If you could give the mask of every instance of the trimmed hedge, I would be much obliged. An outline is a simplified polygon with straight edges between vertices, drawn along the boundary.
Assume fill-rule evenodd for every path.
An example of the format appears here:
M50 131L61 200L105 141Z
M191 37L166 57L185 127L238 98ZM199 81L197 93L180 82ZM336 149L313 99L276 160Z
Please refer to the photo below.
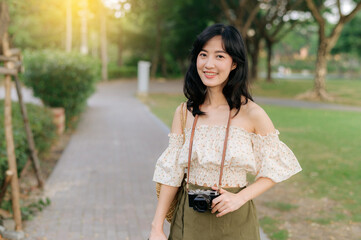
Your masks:
M86 56L74 53L67 53L58 51L46 50L41 51L26 52L24 56L25 71L23 78L24 84L33 89L34 95L42 99L44 104L51 107L61 107L65 108L67 126L80 114L86 105L86 101L90 95L94 92L96 79L100 79L99 75L100 65L98 61Z
M26 104L30 125L32 130L35 143L39 156L50 148L53 141L56 137L56 128L52 121L52 113L46 108L30 104ZM25 129L19 105L17 102L12 102L12 123L16 157L18 174L21 172L30 154L26 137ZM5 171L8 170L8 165L4 127L0 127L0 183L3 183ZM4 101L0 99L0 122L4 124Z

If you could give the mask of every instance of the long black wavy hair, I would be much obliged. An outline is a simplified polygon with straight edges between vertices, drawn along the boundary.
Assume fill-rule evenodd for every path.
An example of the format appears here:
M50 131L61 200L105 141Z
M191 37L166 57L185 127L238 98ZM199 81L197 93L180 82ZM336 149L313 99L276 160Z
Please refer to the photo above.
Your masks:
M204 45L212 38L216 36L221 36L222 38L224 49L232 58L233 62L237 64L235 69L230 72L228 80L222 91L231 109L236 108L237 110L236 115L237 115L242 105L247 103L248 99L253 100L249 92L248 65L247 55L245 45L241 35L235 27L222 24L215 24L208 27L199 34L193 44L193 47L191 51L190 58L191 62L186 74L183 89L184 94L188 100L187 103L187 109L192 112L193 116L197 115L205 115L206 113L200 110L199 106L204 103L206 94L207 87L203 84L197 71L197 65L196 67L197 58ZM245 102L241 102L241 96L245 96Z

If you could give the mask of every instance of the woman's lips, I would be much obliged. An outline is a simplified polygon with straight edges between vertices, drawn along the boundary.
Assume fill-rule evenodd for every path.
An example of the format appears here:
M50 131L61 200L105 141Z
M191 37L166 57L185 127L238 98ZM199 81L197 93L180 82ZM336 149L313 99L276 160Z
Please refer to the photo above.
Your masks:
M214 78L217 74L218 73L210 72L204 72L204 75L208 78Z

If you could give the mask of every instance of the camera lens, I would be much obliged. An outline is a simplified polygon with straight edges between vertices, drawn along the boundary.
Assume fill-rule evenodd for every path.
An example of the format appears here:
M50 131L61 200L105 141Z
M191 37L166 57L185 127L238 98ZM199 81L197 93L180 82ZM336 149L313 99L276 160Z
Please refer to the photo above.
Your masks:
M210 201L208 196L201 195L197 195L197 196L194 200L194 210L198 211L199 212L206 212L209 207L209 203Z

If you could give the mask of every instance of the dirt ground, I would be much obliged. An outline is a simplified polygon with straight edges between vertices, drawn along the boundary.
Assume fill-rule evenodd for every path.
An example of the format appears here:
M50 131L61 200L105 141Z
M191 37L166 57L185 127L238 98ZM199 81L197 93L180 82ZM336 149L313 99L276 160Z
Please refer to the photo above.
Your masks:
M38 201L43 198L42 190L38 188L37 180L32 166L30 162L27 165L19 175L20 195L20 203L22 207L27 206ZM47 153L42 156L38 156L40 160L41 169L44 181L45 182L47 180L68 143L70 139L72 132L67 132L62 135L58 137L57 141L54 142L51 148ZM0 214L1 215L3 224L7 230L15 230L15 224L11 213L1 209ZM4 198L4 201L11 199L10 191L7 192ZM26 226L26 220L23 219L23 227Z
M41 169L44 180L46 182L57 162L61 156L62 153L69 141L72 134L68 132L61 135L53 145L48 153L43 156L39 156L41 163ZM25 202L31 202L35 199L37 199L42 195L41 191L37 186L37 180L33 169L31 165L28 165L25 170L21 173L20 182L21 199Z
M361 223L357 223L346 220L335 222L324 223L324 222L319 223L316 219L327 219L328 214L337 209L343 209L337 202L327 198L317 199L302 197L295 182L290 184L286 182L277 185L256 199L255 202L257 207L258 215L260 219L267 216L278 221L279 225L278 224L279 229L286 229L288 232L289 240L359 240L361 239ZM282 210L276 207L271 203L281 203L279 202L289 204L296 207L289 210ZM347 216L352 215L344 209L343 214Z

